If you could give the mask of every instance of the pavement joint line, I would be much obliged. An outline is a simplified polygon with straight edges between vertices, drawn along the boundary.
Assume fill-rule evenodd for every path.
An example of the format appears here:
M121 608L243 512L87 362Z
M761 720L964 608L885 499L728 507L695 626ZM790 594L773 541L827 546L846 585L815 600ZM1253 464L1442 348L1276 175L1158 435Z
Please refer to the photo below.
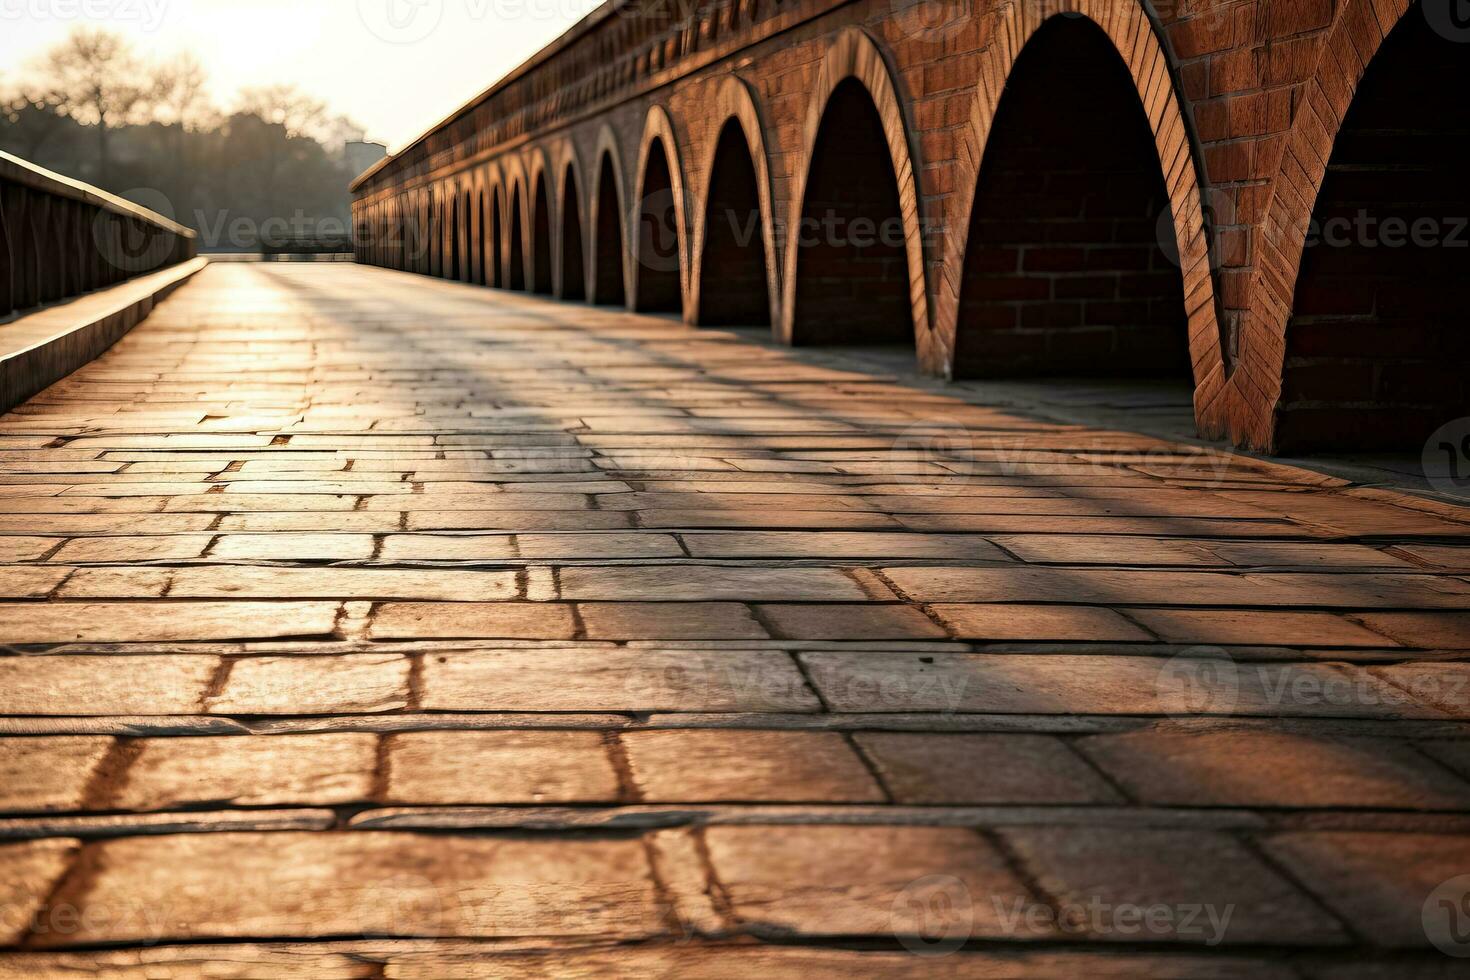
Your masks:
M1053 901L1114 886L1147 900L1161 881L1212 894L1243 886L1271 898L1269 915L1245 904L1256 934L1279 935L1292 914L1351 923L1360 959L1401 965L1416 954L1375 952L1374 919L1344 908L1320 875L1352 872L1354 902L1408 887L1424 860L1448 864L1470 837L1470 711L1441 686L1470 669L1456 600L1470 594L1467 511L1136 430L1188 411L1169 389L920 381L872 353L784 349L749 337L354 267L220 266L206 271L110 352L0 421L0 560L0 697L0 773L17 758L36 775L0 791L0 860L40 861L46 883L106 898L186 877L246 909L243 867L314 889L318 866L355 889L360 868L404 864L453 896L478 885L492 847L535 877L558 862L593 886L585 908L613 909L647 884L661 937L737 933L750 950L899 952L890 883L949 873L992 895L991 867L1047 876ZM1240 702L1171 707L1158 685L1218 646L1241 673ZM1277 702L1276 677L1363 684L1404 704ZM984 942L1017 957L1059 949L1162 954L1160 943L1017 942ZM1253 939L1223 953L1294 968L1326 947L1325 930L1296 953ZM874 922L843 941L801 903ZM68 945L140 956L125 935L92 933ZM245 943L291 938L263 904ZM56 843L80 840L97 873L81 879ZM330 911L312 927L335 939L368 931ZM1226 867L1233 843L1276 857ZM243 314L223 309L235 294L256 302ZM966 452L947 444L958 427L974 442Z

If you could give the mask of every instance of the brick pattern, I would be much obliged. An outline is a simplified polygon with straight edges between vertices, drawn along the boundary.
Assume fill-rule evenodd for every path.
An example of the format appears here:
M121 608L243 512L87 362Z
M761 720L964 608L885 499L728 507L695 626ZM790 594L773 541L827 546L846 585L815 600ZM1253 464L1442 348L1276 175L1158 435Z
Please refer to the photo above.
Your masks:
M987 144L968 230L953 371L955 376L1160 374L1191 378L1184 299L1172 229L1160 224L1168 216L1169 201L1148 121L1127 70L1105 33L1088 20L1053 19L1032 39L1013 69Z
M703 225L698 308L692 311L691 319L702 326L770 326L770 311L766 288L765 255L763 245L765 233L759 186L751 149L737 120L730 120L721 131L709 177L710 184Z
M1470 405L1470 347L1459 319L1468 301L1463 271L1470 262L1470 198L1455 162L1470 153L1470 112L1448 94L1470 80L1463 53L1434 33L1426 17L1410 17L1390 36L1367 72L1340 130L1313 215L1316 224L1302 262L1287 339L1278 445L1284 449L1359 448L1421 450L1430 433Z
M1436 956L1420 923L1429 892L1462 870L1470 781L1465 512L1282 465L1112 430L1023 418L975 388L877 374L861 356L782 350L727 332L338 265L222 265L206 270L105 356L0 420L0 978L91 972L442 976L765 972L980 976L1335 976L1348 967L1404 976Z
M1311 218L1332 212L1331 195L1317 208L1335 143L1367 66L1396 24L1421 25L1435 13L1416 0L1069 0L938 5L820 0L710 1L688 9L636 3L637 17L611 9L372 174L358 188L358 224L368 231L364 261L427 272L455 266L435 201L468 193L493 202L504 186L526 198L517 176L540 154L596 175L610 153L621 199L632 202L646 176L640 161L656 123L670 152L674 226L683 296L658 300L697 323L714 152L725 123L738 118L757 162L770 320L779 339L796 340L797 249L789 248L818 155L817 131L828 96L845 78L860 80L884 121L903 223L904 249L888 263L906 271L908 306L920 365L934 375L1069 370L1184 373L1187 346L1201 431L1265 450L1412 443L1463 403L1453 331L1433 331L1428 346L1446 355L1378 370L1387 348L1408 348L1401 318L1388 345L1380 330L1332 331L1331 350L1312 350L1313 318L1349 310L1293 311ZM1088 18L1105 34L1131 79L1133 94L1116 88L1116 100L1144 111L1152 139L1083 138L1064 119L1084 103L1068 96L1047 100L1051 159L1067 159L1070 142L1116 150L1129 146L1165 188L1152 232L1179 261L1102 249L1099 236L1075 243L1104 265L1111 294L1075 255L1035 248L1031 263L980 272L969 259L977 209L986 221L1017 199L981 169L1009 138L993 128L1016 66L1038 30L1063 13ZM638 208L619 208L621 229L592 217L600 191L588 180L577 187L589 255L602 254L604 303L638 302ZM498 214L460 222L460 230L490 227L494 241L463 241L471 271L518 248ZM831 319L854 319L849 286L820 270ZM961 311L966 279L971 291L1011 291L986 304L1035 304L1019 310ZM1418 265L1396 270L1381 251L1359 258L1396 283L1423 277ZM1091 166L1082 200L1114 199L1105 170ZM1048 58L1048 72L1086 60L1070 45ZM1458 132L1454 103L1432 118L1440 133ZM1454 41L1438 37L1436 57L1459 65ZM1404 308L1408 318L1464 305L1448 298L1432 309ZM623 289L610 255L620 234ZM1437 263L1458 259L1441 248L1426 250ZM1457 74L1436 91L1463 89ZM1091 113L1089 122L1118 116L1111 110Z

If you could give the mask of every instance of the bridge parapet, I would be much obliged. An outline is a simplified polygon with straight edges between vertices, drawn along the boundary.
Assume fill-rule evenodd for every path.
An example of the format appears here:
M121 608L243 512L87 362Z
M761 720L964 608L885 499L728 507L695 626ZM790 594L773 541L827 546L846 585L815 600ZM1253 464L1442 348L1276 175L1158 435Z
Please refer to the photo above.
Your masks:
M41 305L67 299L192 259L197 253L196 232L164 216L92 186L55 173L0 151L0 318Z

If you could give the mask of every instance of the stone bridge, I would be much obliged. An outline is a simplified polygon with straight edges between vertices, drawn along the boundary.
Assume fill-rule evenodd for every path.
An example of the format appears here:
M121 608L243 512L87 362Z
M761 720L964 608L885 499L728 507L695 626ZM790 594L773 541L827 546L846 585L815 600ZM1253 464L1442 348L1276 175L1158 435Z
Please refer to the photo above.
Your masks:
M607 9L357 184L360 258L370 264L206 262L188 228L20 161L0 158L0 794L0 977L865 977L1442 980L1470 950L1470 527L1464 472L1390 482L1395 459L1282 462L1201 442L1194 425L1261 447L1396 446L1463 410L1463 279L1453 219L1463 198L1465 54L1449 7L1384 0L957 7L754 1L661 19L658 10Z
M681 316L691 325L766 325L787 345L902 343L926 373L953 378L1037 375L1167 376L1192 385L1200 432L1263 450L1419 448L1435 427L1465 413L1470 345L1457 320L1466 306L1470 240L1466 160L1470 29L1453 0L835 0L636 1L609 4L355 184L360 261L454 279Z

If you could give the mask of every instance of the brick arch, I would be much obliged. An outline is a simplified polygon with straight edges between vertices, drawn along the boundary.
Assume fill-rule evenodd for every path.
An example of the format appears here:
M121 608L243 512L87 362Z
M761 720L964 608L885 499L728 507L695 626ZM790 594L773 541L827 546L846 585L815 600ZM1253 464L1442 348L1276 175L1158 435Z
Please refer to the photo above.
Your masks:
M444 197L442 184L435 183L427 189L427 202L426 209L428 222L426 234L428 269L430 275L437 278L442 276L444 229L443 203Z
M526 263L527 291L548 295L554 294L553 266L555 250L554 245L556 221L555 184L554 172L550 165L548 153L544 147L538 147L529 152L530 164L527 169L526 198L528 209L524 212L527 238ZM538 188L545 191L545 212L541 213L537 199ZM537 223L544 219L544 229ZM544 258L545 268L541 267Z
M767 279L770 322L775 330L781 323L781 280L776 248L774 213L764 127L750 85L733 73L721 81L709 113L715 124L710 131L713 135L699 173L704 175L705 187L694 218L689 260L689 277L687 312L690 324L698 324L705 243L708 228L709 178L713 171L720 133L733 118L740 125L751 153L756 178Z
M1263 221L1255 234L1256 269L1239 338L1240 367L1203 408L1200 425L1208 436L1228 437L1238 445L1272 453L1277 447L1277 407L1282 395L1286 353L1286 333L1291 318L1310 225L1339 131L1367 70L1388 35L1415 6L1413 0L1344 0L1305 84L1274 176Z
M592 289L588 297L595 303L603 303L606 299L597 293L598 270L604 261L598 240L600 224L604 217L601 202L603 195L603 161L609 162L614 184L613 190L617 201L617 232L619 243L619 261L622 272L623 297L631 296L627 280L629 260L627 225L628 208L624 192L625 176L620 148L611 126L604 124L599 131L595 147L587 226L589 233L589 277Z
M588 185L582 161L572 140L563 140L552 155L554 171L558 178L555 207L558 213L556 228L555 294L558 299L585 299L587 292L587 226L588 204L586 197ZM568 254L566 235L569 219L568 200L576 207L575 216L581 251L581 281L574 285L567 281L566 258Z
M506 288L524 290L526 286L526 263L529 252L527 172L524 163L518 156L511 154L501 160L504 183L504 213L502 221L502 259L505 269L502 282ZM516 284L514 273L514 256L518 248L521 259L520 285ZM512 240L515 235L515 216L519 213L520 234L518 243Z
M929 341L930 330L919 196L906 124L894 81L878 45L861 29L849 26L838 33L831 42L814 83L801 137L802 152L794 174L786 238L781 311L778 339L791 344L795 331L796 281L799 251L793 239L802 222L810 169L827 104L835 89L847 79L856 79L866 90L878 112L898 185L899 207L903 225L914 336L921 355Z
M452 179L445 183L443 190L443 204L444 228L441 267L441 276L447 280L454 281L458 279L458 265L460 258L460 236L462 229L462 217L460 213L460 197L457 180Z
M484 214L482 232L482 245L485 285L499 289L504 283L503 243L505 222L504 201L504 177L498 162L492 162L479 170L476 178L484 197Z
M651 259L643 254L644 236L641 226L645 189L651 153L656 140L661 145L668 166L673 206L676 258L677 303L681 312L687 307L688 285L688 226L682 158L672 119L662 105L654 105L648 110L639 147L635 189L631 206L624 209L637 232L628 231L631 259L627 272L630 288L630 308L638 308L645 262Z
M470 281L477 285L486 286L492 285L493 281L490 265L491 258L488 248L492 225L489 209L492 205L486 167L477 167L468 175L467 190L470 197L472 212L470 253L471 269Z
M1053 4L1011 4L990 13L990 44L983 50L968 124L959 130L956 210L947 219L936 286L933 344L920 347L921 364L930 372L949 376L953 372L961 292L972 212L983 161L1006 85L1023 50L1041 27L1055 16L1084 16L1103 31L1126 66L1147 116L1169 195L1188 318L1189 347L1197 393L1221 383L1225 372L1210 251L1204 214L1204 193L1195 164L1194 149L1165 53L1141 0L1061 0Z
M451 178L444 185L448 200L446 208L446 242L444 266L444 278L462 283L472 281L469 271L470 217L466 204L466 197L470 183L469 175L461 173Z
M454 186L452 181L442 181L435 187L437 230L435 241L437 253L435 261L436 273L442 279L453 279L450 269L452 258L452 237L455 229L454 218Z
M415 192L412 210L415 232L415 242L413 250L412 263L413 271L426 275L430 274L432 246L431 237L433 226L432 217L433 193L430 188L422 188Z

